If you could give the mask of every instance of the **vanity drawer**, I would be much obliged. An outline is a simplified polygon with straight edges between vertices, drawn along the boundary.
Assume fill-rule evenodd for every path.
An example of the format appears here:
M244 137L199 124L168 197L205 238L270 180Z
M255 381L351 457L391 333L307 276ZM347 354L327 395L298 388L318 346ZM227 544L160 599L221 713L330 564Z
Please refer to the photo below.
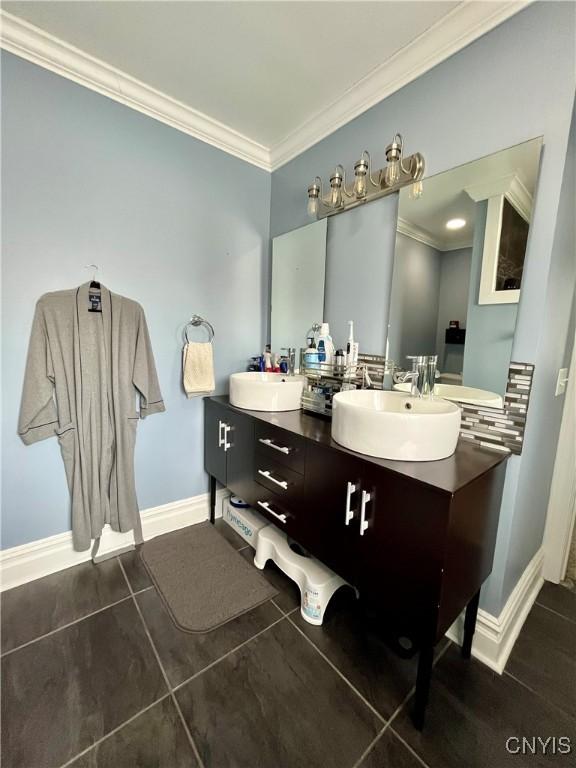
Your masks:
M301 498L304 482L304 477L290 468L271 459L266 450L257 450L255 455L254 472L254 479L258 484L263 486L277 495L279 500L283 499L288 502L296 502Z
M304 474L305 440L298 435L265 423L257 423L255 430L255 448L269 458L301 474Z
M257 500L254 506L255 510L280 529L292 536L293 536L297 528L296 518L293 510L282 501L275 493L264 487L260 487L261 493L257 493Z

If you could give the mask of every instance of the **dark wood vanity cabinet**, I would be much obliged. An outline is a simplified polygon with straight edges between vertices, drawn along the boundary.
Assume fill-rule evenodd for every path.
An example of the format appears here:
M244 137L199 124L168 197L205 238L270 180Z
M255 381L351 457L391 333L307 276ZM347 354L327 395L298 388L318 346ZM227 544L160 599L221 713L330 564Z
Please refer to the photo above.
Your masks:
M204 441L205 468L211 478L215 490L215 480L228 487L251 504L256 502L252 495L253 485L253 463L254 422L251 417L235 410L222 408L220 404L208 398L205 402L205 418Z
M402 655L420 654L414 722L422 727L435 645L464 609L466 614L463 654L469 657L480 589L492 568L506 456L461 441L454 455L438 462L397 462L361 456L342 448L331 439L330 423L301 412L272 413L241 411L229 405L227 398L210 398L206 399L205 463L212 480L212 510L215 497L215 478L248 502L264 516L358 589L360 596L390 644Z
M394 614L398 632L412 636L413 644L417 643L421 613L439 604L447 511L443 495L341 452L311 445L307 455L306 478L306 496L308 516L312 521L308 548L380 607L390 617Z

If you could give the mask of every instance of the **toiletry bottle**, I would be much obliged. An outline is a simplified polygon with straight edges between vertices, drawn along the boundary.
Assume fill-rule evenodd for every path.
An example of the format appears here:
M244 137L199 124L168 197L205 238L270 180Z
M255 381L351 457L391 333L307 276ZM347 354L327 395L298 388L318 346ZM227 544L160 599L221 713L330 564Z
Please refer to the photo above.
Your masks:
M358 343L354 341L354 321L348 321L349 329L349 334L346 352L346 365L351 368L351 372L355 372L358 359L358 353L359 347Z
M329 367L334 365L335 357L335 349L329 330L329 324L325 322L322 324L318 341L318 354L319 362Z
M272 357L271 352L270 345L266 345L264 356L265 364L265 371L267 372L271 372L272 370Z
M318 351L313 337L308 338L308 346L304 353L304 363L306 369L313 369L318 368L319 357L318 356Z

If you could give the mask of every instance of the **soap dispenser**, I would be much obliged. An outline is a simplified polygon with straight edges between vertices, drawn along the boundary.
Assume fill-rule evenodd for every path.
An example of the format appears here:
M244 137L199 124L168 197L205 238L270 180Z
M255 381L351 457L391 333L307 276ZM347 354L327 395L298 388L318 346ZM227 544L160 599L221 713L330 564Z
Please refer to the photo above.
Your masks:
M335 359L335 347L329 331L329 323L323 322L321 326L317 347L318 351L318 359L320 363L329 366L333 366Z

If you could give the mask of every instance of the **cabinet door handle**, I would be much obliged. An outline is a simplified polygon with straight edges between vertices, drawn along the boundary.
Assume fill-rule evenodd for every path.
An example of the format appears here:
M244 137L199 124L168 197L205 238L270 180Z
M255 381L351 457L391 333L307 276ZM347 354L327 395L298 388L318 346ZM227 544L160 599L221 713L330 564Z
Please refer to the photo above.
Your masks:
M257 504L284 524L287 522L287 516L284 514L280 514L276 512L270 507L268 502L257 501Z
M225 442L225 438L223 435L223 428L226 426L224 422L220 421L219 422L219 429L218 442L218 446L219 448L224 446Z
M287 481L280 481L274 478L271 474L269 470L264 471L259 468L258 473L259 474L277 485L285 490L289 489Z
M267 446L285 454L289 454L292 449L288 447L280 446L276 445L271 439L267 439L259 438L259 442Z
M371 501L371 494L363 490L362 492L361 503L360 529L360 535L362 536L368 528L369 524L366 518L366 507L367 503Z
M224 423L224 441L223 445L224 449L225 452L231 448L232 447L227 438L228 437L228 433L231 429L231 428L228 424Z
M354 511L350 509L351 503L351 498L352 494L356 492L357 489L355 484L348 482L347 485L346 506L345 521L345 525L349 525L354 516Z

